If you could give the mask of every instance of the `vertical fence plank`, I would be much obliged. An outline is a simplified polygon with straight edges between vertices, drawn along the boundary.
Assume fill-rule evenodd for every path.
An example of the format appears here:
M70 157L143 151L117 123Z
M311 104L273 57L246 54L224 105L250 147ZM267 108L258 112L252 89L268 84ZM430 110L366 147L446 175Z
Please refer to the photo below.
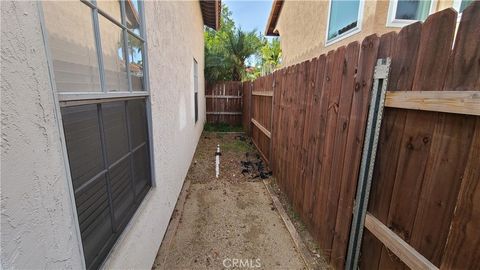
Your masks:
M425 169L428 160L435 123L437 119L437 113L428 112L408 111L400 149L393 193L391 201L387 224L396 233L410 244L416 214L419 203ZM427 18L422 28L414 79L412 89L414 91L438 90L442 87L448 60L444 55L449 55L453 37L453 32L455 28L456 16L455 12L451 10L444 10ZM388 258L384 252L381 259L380 268L384 268ZM431 44L432 40L436 41L433 50Z
M387 132L390 128L396 124L404 123L404 121L396 121L396 112L386 110L384 111L383 123L379 137L379 147L377 151L376 160L370 195L369 210L375 217L385 223L388 212L389 201L393 187L393 179L384 186L380 186L386 181L380 181L379 168L385 168L385 166L379 166L379 164L387 164L388 158L392 159L392 154L386 145L397 147L400 143L399 139L389 144L390 134L399 134L402 132ZM374 270L378 269L379 262L383 244L372 234L368 230L364 230L364 236L362 242L360 262L359 260L360 269L367 269ZM380 41L377 58L383 58L390 57L394 61L392 58L397 39L397 35L394 31L381 36ZM392 89L396 80L389 80L387 89ZM391 172L396 168L395 163L394 166L390 166ZM382 197L388 198L387 203ZM377 204L377 200L382 201ZM384 210L379 210L382 206ZM403 127L399 130L403 131ZM397 135L397 139L401 137ZM399 59L397 57L395 61Z
M338 202L335 233L332 248L332 257L337 259L331 263L338 269L343 268L345 263L345 256L349 238L349 232L352 216L353 204L357 183L366 124L370 98L370 94L373 82L373 74L379 46L379 39L377 35L373 35L365 38L361 45L360 57L358 61L358 71L355 78L354 88L348 127L347 136L345 143L345 154L343 158L344 165L340 174L341 184Z
M477 269L480 264L480 171L479 167L480 161L480 117L476 117L476 121L475 132L471 146L468 161L466 166L452 223L445 251L440 269Z
M327 222L334 233L327 235L328 241L332 247L331 259L330 260L333 265L338 268L343 268L344 263L344 252L334 249L334 245L333 241L339 232L336 227L336 219L338 212L338 205L340 197L341 185L341 176L345 160L348 127L350 123L350 115L353 96L355 85L355 75L357 70L359 51L359 46L358 42L353 42L348 45L346 49L345 61L343 63L342 79L340 96L337 113L337 123L335 131L335 137L332 164L329 178L328 201L326 215Z
M295 159L295 169L293 177L295 184L294 203L293 205L297 212L301 212L303 206L304 186L304 179L302 176L303 165L302 167L302 159L304 154L303 147L304 133L305 129L309 129L305 125L307 107L307 103L310 103L311 99L310 95L312 87L309 87L309 82L313 72L315 72L315 61L307 61L302 63L303 69L296 92L298 98L296 106L297 110L296 114L297 125L295 128L296 132L294 136L296 144Z
M480 6L480 1L474 1L462 12L461 21L458 30L452 56L451 56L447 74L447 78L445 83L448 89L453 90L460 90L464 91L480 89L480 66L478 62L480 58L480 44L479 40L480 34L480 18L479 14Z
M341 94L342 76L345 66L346 47L339 47L335 52L334 56L333 73L325 91L331 91L328 102L326 128L326 134L321 159L322 164L320 173L318 177L319 183L317 191L319 194L313 210L315 220L318 225L316 233L320 246L323 250L328 261L331 253L331 239L334 232L335 221L327 219L327 214L329 202L328 200L330 192L330 173L332 168L333 160L335 136L335 132L337 125L337 119Z
M324 74L318 73L322 69L317 69L316 81L323 82L318 85L320 93L319 100L320 98L319 111L318 135L316 137L317 144L314 150L312 174L312 185L310 193L307 197L311 198L309 204L308 202L304 203L306 207L304 211L306 212L309 218L311 229L316 239L319 239L320 232L318 228L323 225L323 221L320 217L319 219L316 211L322 208L318 205L321 201L320 193L323 189L321 187L326 186L324 181L320 178L322 170L325 163L323 157L324 150L327 134L327 122L330 97L332 86L333 72L335 65L335 51L330 51L326 56Z
M469 146L473 132L475 118L471 116L463 116L439 113L432 138L432 144L424 177L421 195L413 229L411 244L415 248L434 264L440 266L456 201L469 151ZM436 64L445 64L445 70L453 71L452 78L462 78L463 83L453 80L444 84L445 90L468 89L478 79L479 75L448 67L448 61ZM462 58L462 62L472 57L472 52L464 50L454 50L450 58L450 65L455 64L459 65L455 58ZM471 35L470 38L462 38L454 45L458 48L466 48L462 43L479 39ZM454 30L454 24L444 19L444 25L445 31L450 30L453 36ZM445 52L450 52L452 37L451 39L446 31L445 38L450 39L450 43L445 42L449 47L444 49ZM448 16L455 18L453 10ZM454 82L456 87L451 87ZM437 87L442 88L441 83Z
M316 162L321 124L320 115L321 117L322 102L324 98L325 91L323 91L326 65L326 56L322 54L319 58L315 59L316 67L312 72L310 80L311 93L310 102L311 102L306 114L306 120L309 127L308 131L304 132L305 135L303 147L304 153L303 173L302 178L304 178L304 189L303 206L302 211L304 220L309 228L313 228L312 223L312 219L313 215L311 209L313 200L315 181L316 180L313 175L314 171L314 165Z
M310 66L308 70L307 78L305 81L305 102L304 127L302 135L301 133L302 138L301 151L299 163L300 163L300 168L298 177L301 182L297 191L297 206L298 211L304 220L306 217L303 211L303 206L305 194L305 187L307 180L305 176L307 166L306 166L309 147L310 146L309 137L311 128L310 121L313 104L314 84L314 78L317 66L317 59L312 59L309 64Z

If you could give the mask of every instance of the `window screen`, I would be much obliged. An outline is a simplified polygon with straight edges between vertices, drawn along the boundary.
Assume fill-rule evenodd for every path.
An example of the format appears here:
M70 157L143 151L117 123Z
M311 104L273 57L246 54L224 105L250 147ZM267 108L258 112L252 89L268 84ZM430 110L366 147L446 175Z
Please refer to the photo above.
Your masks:
M145 41L143 37L141 9L142 2L135 0L122 1L102 0L95 1L43 1L43 8L54 71L57 91L61 93L59 97L61 101L75 99L80 93L83 97L94 94L96 98L102 98L101 94L113 93L127 95L135 91L146 91L144 77Z
M86 264L89 269L95 269L101 264L105 257L141 202L151 185L148 139L145 99L137 100L120 101L97 104L75 106L62 108L62 117L78 216Z
M90 8L79 1L68 1L64 2L50 1L43 1L45 22L48 34L48 40L52 58L56 87L59 92L101 92L99 68L97 57L97 52L92 17L92 12Z
M395 19L406 20L425 20L428 16L431 4L431 1L421 0L416 1L414 0L398 0L395 16Z

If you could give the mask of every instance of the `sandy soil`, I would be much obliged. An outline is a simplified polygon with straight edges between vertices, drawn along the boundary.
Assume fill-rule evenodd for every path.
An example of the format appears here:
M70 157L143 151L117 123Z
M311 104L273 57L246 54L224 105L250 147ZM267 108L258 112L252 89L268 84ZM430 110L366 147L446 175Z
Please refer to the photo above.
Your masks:
M167 249L163 244L154 265L154 269L237 269L246 268L269 269L306 269L304 262L296 250L289 234L283 222L275 209L263 183L258 179L253 179L249 176L242 175L240 161L245 159L245 152L253 151L250 145L232 134L224 135L219 135L211 133L204 133L198 147L187 178L191 183L181 216L178 227ZM220 179L215 179L214 173L215 147L219 143L222 149Z

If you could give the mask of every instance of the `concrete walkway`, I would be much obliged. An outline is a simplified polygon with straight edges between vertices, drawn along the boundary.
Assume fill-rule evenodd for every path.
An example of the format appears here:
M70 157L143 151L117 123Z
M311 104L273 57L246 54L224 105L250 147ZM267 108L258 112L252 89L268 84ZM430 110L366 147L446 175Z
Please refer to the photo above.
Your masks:
M230 135L219 136L211 134L204 134L200 142L187 178L189 187L180 198L177 208L154 264L154 269L239 269L243 268L272 269L306 269L305 263L295 247L291 237L273 204L265 187L261 181L253 181L241 174L240 161L249 146L243 146ZM222 148L221 176L218 180L214 178L214 157L215 147L218 142Z

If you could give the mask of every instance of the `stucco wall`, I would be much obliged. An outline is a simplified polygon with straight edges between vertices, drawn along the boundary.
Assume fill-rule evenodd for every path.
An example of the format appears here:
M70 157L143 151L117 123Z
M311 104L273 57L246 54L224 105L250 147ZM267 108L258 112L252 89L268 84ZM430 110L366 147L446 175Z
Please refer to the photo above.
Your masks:
M1 264L3 269L82 269L83 262L73 214L73 206L69 197L67 176L60 139L60 131L55 115L55 105L53 93L50 83L45 51L36 2L19 1L15 2L1 1L1 121L2 127L1 158Z
M61 139L61 125L57 122L54 94L50 84L47 62L36 2L1 2L2 39L1 46L2 65L1 106L2 117L1 194L1 268L40 269L80 269L84 266L71 193ZM192 158L205 121L203 28L203 24L199 2L161 1L145 1L145 10L149 63L150 103L155 172L154 185L106 260L104 267L110 269L150 269L160 245ZM193 60L194 56L199 65L199 121L194 123Z
M284 4L277 22L276 28L280 34L280 38L283 60L282 66L287 66L305 61L342 46L354 41L361 41L367 36L376 33L379 35L392 31L399 31L401 28L393 27L386 27L387 18L389 6L389 1L382 0L378 1L365 0L362 23L361 32L326 46L325 41L327 26L329 4L329 0L307 1L299 1L287 0ZM441 10L452 6L453 0L442 0L438 1L434 1L435 11Z
M204 79L203 74L204 60L203 37L203 24L199 1L184 2L180 1L145 1L150 86L155 168L155 187L151 190L129 226L125 231L106 263L105 268L123 268L150 269L160 245L196 147L197 143L202 131L205 117ZM199 121L194 124L193 81L193 57L199 62Z
M360 40L372 32L372 24L375 19L375 15L377 3L376 1L365 1L363 17L361 24L362 31L347 38L338 41L327 46L325 42L326 38L327 23L328 17L329 1L285 1L275 28L280 32L280 39L284 66L295 64L315 57L356 40Z

